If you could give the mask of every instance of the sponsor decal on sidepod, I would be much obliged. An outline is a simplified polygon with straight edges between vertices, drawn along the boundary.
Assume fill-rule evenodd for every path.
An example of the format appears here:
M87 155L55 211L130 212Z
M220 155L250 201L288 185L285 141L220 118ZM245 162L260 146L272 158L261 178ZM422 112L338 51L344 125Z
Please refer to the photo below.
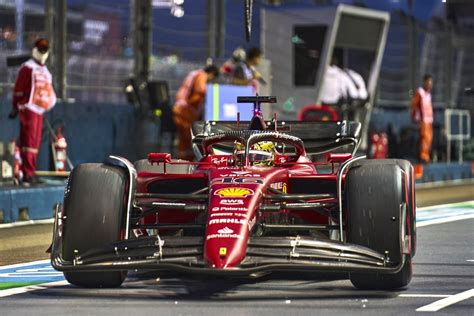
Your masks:
M235 235L233 230L227 227L218 230L218 234L212 234L207 236L206 239L206 240L222 238L243 239L241 238L243 237L237 234L236 233Z
M247 214L245 213L235 213L228 212L224 213L213 213L209 216L212 217L246 217Z
M246 188L234 187L227 187L225 188L219 189L213 194L218 195L221 197L246 197L254 194L254 191L250 189Z
M226 218L222 218L218 219L213 219L209 221L209 225L218 224L227 224L225 223L234 224L238 224L243 225L247 224L247 220L245 219Z
M228 211L243 212L247 212L247 208L241 207L213 207L211 211L211 212L215 212L222 211L220 212Z
M220 204L223 205L243 205L244 203L245 202L241 199L222 199L221 201L220 199Z
M234 233L234 231L226 226L225 228L218 230L218 233L221 234L230 234Z

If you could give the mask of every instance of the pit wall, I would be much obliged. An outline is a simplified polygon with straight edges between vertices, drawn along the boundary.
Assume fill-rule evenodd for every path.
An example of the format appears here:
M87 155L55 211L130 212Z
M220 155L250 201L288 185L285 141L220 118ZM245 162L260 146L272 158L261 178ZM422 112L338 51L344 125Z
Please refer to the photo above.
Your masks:
M125 104L121 105L84 103L60 103L45 116L55 127L61 123L65 125L64 133L68 144L67 152L74 165L87 162L101 162L106 157L111 154L121 155L133 161L146 157L147 153L160 150L160 143L159 120L140 116L132 106ZM415 162L418 135L416 126L411 123L408 109L375 107L373 112L370 129L379 132L389 133L389 147L391 157L404 157ZM5 142L13 138L18 138L19 132L19 120L9 120L7 116L11 108L10 100L0 98L0 141ZM443 118L443 109L435 109L435 130L433 144L433 148L435 156L434 162L442 163L445 159L445 151L442 134ZM38 161L38 170L48 170L50 162L50 137L45 125ZM427 181L449 178L449 176L430 176ZM452 161L456 161L457 157L452 157ZM388 132L392 129L392 134Z
M131 105L93 104L80 103L68 104L60 103L50 112L45 115L53 126L65 125L64 134L68 143L67 153L74 165L87 162L101 162L106 157L111 154L123 155L133 161L145 157L147 151L156 151L158 147L159 131L157 122L149 119L144 119L137 115ZM52 218L54 204L62 202L64 193L64 185L53 185L28 188L22 187L0 186L0 223L9 223L28 220L35 220ZM0 103L0 141L5 142L18 137L19 133L19 118L10 121L7 117L11 108L10 101L3 99ZM50 142L50 136L45 123L43 131L42 143L38 160L38 170L49 170L51 153Z
M139 116L130 105L95 104L77 103L70 104L66 103L59 103L49 112L45 116L53 126L65 125L64 134L68 144L67 152L74 165L86 162L100 162L110 154L123 155L133 161L145 157L148 150L156 152L159 140L159 127L158 122L151 119L144 119ZM6 142L19 136L19 120L9 120L7 117L11 107L9 100L0 100L0 141ZM51 150L50 145L50 135L44 123L42 142L38 159L38 170L49 170Z

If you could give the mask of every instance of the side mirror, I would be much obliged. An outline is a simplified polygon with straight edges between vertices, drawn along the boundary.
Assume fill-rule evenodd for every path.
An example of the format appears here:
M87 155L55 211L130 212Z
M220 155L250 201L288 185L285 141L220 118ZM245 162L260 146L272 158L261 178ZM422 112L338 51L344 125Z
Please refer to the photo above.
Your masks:
M154 163L170 163L171 161L171 154L169 153L150 153L148 156L148 161L153 164Z

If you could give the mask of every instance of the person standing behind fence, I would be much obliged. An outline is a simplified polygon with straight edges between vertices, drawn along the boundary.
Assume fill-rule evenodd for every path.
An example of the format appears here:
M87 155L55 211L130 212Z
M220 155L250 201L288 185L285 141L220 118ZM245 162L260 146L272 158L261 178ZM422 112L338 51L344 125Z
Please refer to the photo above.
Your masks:
M232 83L234 71L236 67L239 63L244 62L246 58L246 51L241 47L237 47L233 52L231 58L224 62L224 64L220 67L221 81L225 83Z
M189 73L184 80L176 95L175 104L173 108L173 118L177 128L178 136L178 158L188 160L193 160L194 154L193 156L191 141L191 128L193 123L201 118L207 88L207 84L219 76L219 70L215 65L210 65L202 69L196 70Z
M254 47L249 49L246 53L246 57L245 61L241 61L236 64L233 74L233 77L231 83L235 85L249 85L253 86L256 92L258 92L258 86L257 81L261 83L261 84L265 84L265 80L263 79L261 74L255 68L260 65L261 61L262 61L263 53L261 49L257 47Z
M411 115L413 122L419 125L419 158L421 162L426 163L430 162L430 154L433 137L433 130L432 126L433 122L433 113L431 93L433 82L432 75L426 74L423 78L423 83L422 87L419 87L413 97L411 105Z
M56 104L56 95L52 85L52 76L45 64L49 54L49 44L47 39L38 39L35 43L32 53L32 58L21 65L16 81L13 94L12 110L9 115L9 119L15 119L18 114L20 114L20 139L22 164L24 179L23 184L26 186L39 183L35 175L37 158L41 142L44 114L47 111L51 110Z

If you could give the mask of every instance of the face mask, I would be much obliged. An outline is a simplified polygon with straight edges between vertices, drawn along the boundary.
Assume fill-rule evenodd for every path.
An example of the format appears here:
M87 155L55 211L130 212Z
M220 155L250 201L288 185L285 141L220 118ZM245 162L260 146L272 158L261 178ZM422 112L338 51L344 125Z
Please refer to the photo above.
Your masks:
M33 58L38 62L43 65L44 65L49 55L49 52L43 53L39 52L39 50L35 47L34 46L32 53Z

